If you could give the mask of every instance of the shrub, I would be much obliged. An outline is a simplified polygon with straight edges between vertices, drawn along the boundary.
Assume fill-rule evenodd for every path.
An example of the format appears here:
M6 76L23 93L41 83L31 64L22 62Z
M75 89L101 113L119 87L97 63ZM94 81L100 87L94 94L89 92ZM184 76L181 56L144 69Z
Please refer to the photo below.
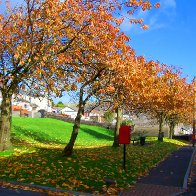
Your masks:
M129 126L134 125L133 121L131 120L126 119L122 121L121 125L125 125Z

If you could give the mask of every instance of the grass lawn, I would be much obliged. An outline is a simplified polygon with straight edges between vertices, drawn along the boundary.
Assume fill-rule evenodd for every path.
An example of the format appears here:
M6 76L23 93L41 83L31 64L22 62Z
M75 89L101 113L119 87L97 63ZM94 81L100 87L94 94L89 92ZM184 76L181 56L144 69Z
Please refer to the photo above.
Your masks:
M62 157L61 153L63 148L69 140L72 130L72 124L57 120L46 118L19 118L14 117L12 127L12 139L14 147L13 151L0 152L0 178L5 180L16 181L53 187L69 190L83 191L88 192L101 191L105 186L104 178L116 180L118 188L123 189L128 187L136 181L138 177L144 175L168 154L177 149L183 143L175 140L171 140L164 138L164 142L157 142L155 138L147 138L151 145L139 146L127 145L127 153L126 172L122 169L123 151L123 146L116 148L111 147L113 142L113 135L112 131L100 127L84 125L81 126L76 143L74 154L70 157Z

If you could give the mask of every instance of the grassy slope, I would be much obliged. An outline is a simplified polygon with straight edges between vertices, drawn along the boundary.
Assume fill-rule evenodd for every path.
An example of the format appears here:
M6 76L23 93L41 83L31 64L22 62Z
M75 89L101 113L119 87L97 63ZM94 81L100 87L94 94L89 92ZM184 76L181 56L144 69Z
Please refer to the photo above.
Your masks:
M162 160L167 154L178 148L174 143L181 145L183 144L175 141L177 140L169 140L165 139L163 143L153 141L153 138L150 138L152 143L151 145L139 146L127 145L127 168L126 173L122 168L123 145L119 148L111 148L113 137L112 132L106 129L98 127L83 125L81 127L76 144L77 147L74 152L73 156L69 157L62 157L61 154L62 149L69 140L72 129L72 124L56 120L50 119L13 118L13 135L15 147L17 145L12 153L8 152L10 156L6 157L6 152L0 152L0 178L8 180L25 182L34 184L45 185L64 189L94 192L96 190L101 190L105 186L104 177L109 178L117 181L118 187L124 188L134 183L139 176L144 175L158 162ZM31 143L31 145L27 145L27 143Z
M56 145L58 144L65 145L69 140L71 135L73 124L65 122L58 120L47 118L41 119L43 118L13 118L13 126L12 136L16 139L21 140L21 139L31 143L40 142L45 144L52 143ZM113 138L113 133L110 131L106 129L100 127L84 125L81 125L78 136L76 142L76 146L83 146L90 147L102 145L111 145Z

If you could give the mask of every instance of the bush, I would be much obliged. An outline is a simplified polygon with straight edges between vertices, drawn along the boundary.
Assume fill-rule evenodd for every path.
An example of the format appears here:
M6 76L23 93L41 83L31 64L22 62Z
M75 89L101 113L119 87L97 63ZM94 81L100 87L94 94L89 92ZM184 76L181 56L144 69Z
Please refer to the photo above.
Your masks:
M106 122L111 123L112 123L112 122L115 118L115 113L110 110L108 112L107 110L104 114L104 118Z
M121 124L121 125L125 125L129 126L134 125L133 121L131 120L125 119L127 120L123 120Z

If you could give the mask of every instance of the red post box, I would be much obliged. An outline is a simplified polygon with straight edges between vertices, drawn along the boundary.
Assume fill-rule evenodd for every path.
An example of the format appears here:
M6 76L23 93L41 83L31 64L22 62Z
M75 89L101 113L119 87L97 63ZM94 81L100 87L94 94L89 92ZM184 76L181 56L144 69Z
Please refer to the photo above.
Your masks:
M121 126L119 130L119 144L130 144L130 132L131 134L130 126Z

